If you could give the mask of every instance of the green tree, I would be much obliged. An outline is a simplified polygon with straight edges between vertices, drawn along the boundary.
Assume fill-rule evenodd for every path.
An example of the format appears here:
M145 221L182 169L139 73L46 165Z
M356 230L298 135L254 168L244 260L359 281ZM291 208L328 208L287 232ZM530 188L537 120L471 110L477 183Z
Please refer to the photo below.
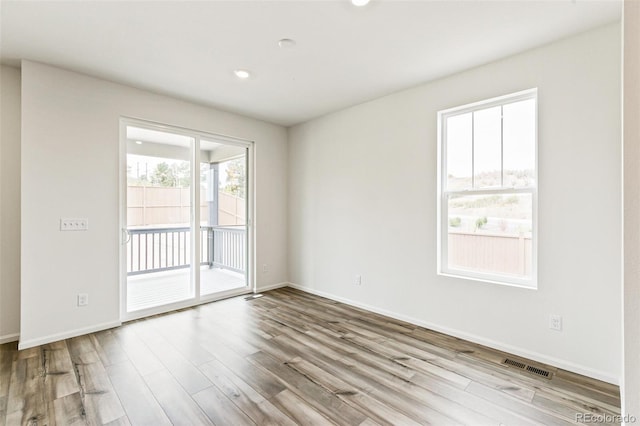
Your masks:
M226 184L223 190L240 198L245 198L246 178L245 158L239 158L228 162L226 166Z
M170 164L163 162L157 164L150 177L152 185L167 187L190 187L190 163L186 161L181 161Z
M165 162L160 162L155 168L151 174L151 183L158 186L171 187L176 186L176 179L173 172L172 168Z
M476 230L484 228L482 227L487 224L488 220L486 216L485 216L477 219L475 224L476 226Z
M459 217L454 217L449 219L449 226L452 227L459 227L461 224L461 218Z
M172 168L176 181L176 185L185 188L190 186L191 182L191 178L190 163L186 161L180 161L182 162L172 164Z

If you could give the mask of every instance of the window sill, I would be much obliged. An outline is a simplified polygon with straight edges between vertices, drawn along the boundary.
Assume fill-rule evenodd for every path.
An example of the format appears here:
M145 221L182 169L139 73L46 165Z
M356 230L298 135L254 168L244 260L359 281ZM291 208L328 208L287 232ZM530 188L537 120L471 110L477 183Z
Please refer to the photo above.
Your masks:
M451 271L447 271L445 272L438 272L437 275L446 277L459 279L463 280L467 280L503 286L519 288L530 290L537 290L537 282L533 280L529 282L520 282L502 281L497 278L493 279L488 277L478 276L474 276L458 273Z

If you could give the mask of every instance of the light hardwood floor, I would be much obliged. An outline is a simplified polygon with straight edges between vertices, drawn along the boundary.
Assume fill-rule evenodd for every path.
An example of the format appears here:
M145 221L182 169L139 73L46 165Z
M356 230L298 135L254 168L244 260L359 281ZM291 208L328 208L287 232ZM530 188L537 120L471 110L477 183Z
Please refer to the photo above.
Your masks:
M619 415L618 387L543 365L553 374L551 379L537 377L501 363L507 354L288 288L271 291L258 298L238 297L172 313L127 323L121 327L21 351L13 344L0 345L0 425L74 425L78 424L143 425L265 425L269 424L344 425L374 425L459 424L558 425L577 424L576 414Z

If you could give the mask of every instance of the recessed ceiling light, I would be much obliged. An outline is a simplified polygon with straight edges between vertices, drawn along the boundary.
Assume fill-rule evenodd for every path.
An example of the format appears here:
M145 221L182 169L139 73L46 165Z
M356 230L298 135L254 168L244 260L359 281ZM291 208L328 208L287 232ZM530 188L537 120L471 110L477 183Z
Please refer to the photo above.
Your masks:
M238 69L234 71L234 74L240 79L248 79L251 75L249 71L242 69Z
M368 4L370 0L351 0L352 4L356 6L364 6Z
M296 43L296 41L292 39L284 38L278 41L278 43L279 47L284 49L287 48L291 48L295 47Z

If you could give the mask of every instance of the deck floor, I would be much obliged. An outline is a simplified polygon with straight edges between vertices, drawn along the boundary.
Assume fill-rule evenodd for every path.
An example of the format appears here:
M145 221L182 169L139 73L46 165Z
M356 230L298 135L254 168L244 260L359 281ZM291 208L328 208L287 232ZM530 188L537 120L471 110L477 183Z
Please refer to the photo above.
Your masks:
M175 270L130 276L127 281L127 311L131 312L185 300L193 297L192 287L190 281L190 273L188 269ZM201 267L201 291L203 295L209 295L228 290L241 288L246 286L245 275L231 271L217 268Z

